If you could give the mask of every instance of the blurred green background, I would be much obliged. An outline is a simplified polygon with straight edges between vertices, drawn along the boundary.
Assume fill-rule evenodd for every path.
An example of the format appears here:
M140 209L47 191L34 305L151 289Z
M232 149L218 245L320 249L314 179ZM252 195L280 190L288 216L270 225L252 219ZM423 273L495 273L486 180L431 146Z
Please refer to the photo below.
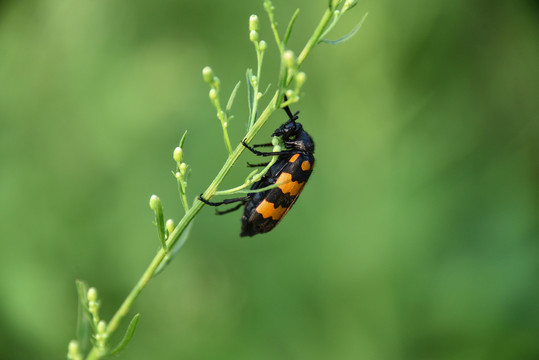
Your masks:
M155 278L133 307L142 314L134 339L122 359L539 359L539 264L537 182L537 146L539 102L539 4L535 1L494 1L362 0L332 33L332 39L346 34L367 10L369 15L361 31L351 40L338 46L323 45L315 49L302 68L308 76L302 101L292 108L301 110L301 120L316 141L316 171L295 207L272 233L252 238L239 238L240 213L216 218L213 209L204 208L196 219L188 243L166 272ZM248 16L255 12L261 18L261 38L270 44L262 82L276 84L277 56L261 1L42 0L0 2L0 214L0 359L56 359L65 357L67 342L75 336L77 301L74 280L80 277L99 289L103 316L108 320L141 274L159 246L148 203L151 193L161 196L167 217L177 219L183 215L172 170L172 152L185 129L190 129L183 154L192 168L188 195L194 199L214 177L226 157L221 134L200 70L209 64L220 78L225 96L242 79L230 132L235 144L240 140L246 124L245 69L256 65L248 33ZM282 32L294 9L302 8L290 45L298 54L327 5L327 0L274 1ZM238 185L249 171L242 164L254 157L245 153L222 187ZM263 143L286 116L276 113L256 139Z

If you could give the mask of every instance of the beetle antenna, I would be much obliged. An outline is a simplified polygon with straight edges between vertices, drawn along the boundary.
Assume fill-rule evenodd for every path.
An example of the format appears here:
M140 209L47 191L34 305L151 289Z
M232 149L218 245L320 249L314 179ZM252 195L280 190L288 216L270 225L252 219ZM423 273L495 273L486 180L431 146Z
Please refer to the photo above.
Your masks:
M289 118L289 121L291 121L295 122L299 117L298 118L299 111L296 111L293 115L288 105L283 108L287 114ZM286 95L284 95L284 101L286 102L288 99Z

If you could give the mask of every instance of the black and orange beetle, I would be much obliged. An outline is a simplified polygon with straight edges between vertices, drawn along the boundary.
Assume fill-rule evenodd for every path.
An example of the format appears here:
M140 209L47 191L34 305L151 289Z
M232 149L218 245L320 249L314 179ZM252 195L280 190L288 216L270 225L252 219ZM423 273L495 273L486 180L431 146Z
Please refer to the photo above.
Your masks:
M243 140L242 144L253 153L259 156L278 156L277 160L263 176L260 180L252 185L251 190L262 189L275 184L281 184L276 187L264 191L249 193L248 196L229 199L219 202L211 202L200 197L200 201L212 206L241 202L236 207L223 211L217 211L218 214L224 214L237 210L244 205L244 211L242 217L242 227L240 236L250 236L271 231L282 219L295 203L312 172L314 164L314 143L309 134L305 131L300 123L296 122L299 111L293 114L287 105L284 109L290 118L271 135L279 138L286 150L274 152L260 152L249 146ZM271 142L267 144L254 145L254 147L272 146ZM267 166L269 163L250 165L248 166Z

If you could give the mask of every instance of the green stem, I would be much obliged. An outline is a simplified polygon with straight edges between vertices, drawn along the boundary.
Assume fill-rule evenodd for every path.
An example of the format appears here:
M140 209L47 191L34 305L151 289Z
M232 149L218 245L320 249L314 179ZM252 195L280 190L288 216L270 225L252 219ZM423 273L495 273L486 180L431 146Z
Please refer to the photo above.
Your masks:
M297 61L298 65L298 69L301 66L307 56L314 47L319 41L325 29L330 21L332 17L333 13L330 9L327 9L324 14L318 26L313 34L298 57Z
M261 72L263 57L264 53L260 49L258 43L255 43L255 47L257 58L257 67L256 84L253 88L253 104L252 111L250 115L249 129L251 128L255 120L258 108L258 104L259 100L258 96L259 90Z
M108 339L116 331L120 323L130 310L134 302L153 276L157 268L167 255L167 251L161 248L154 257L146 270L113 316L107 326ZM219 116L223 127L225 142L229 155L225 163L215 178L203 194L204 198L209 200L215 195L217 189L245 149L240 142L232 152L225 123L225 119ZM258 119L244 137L244 141L249 143L267 121L272 113L276 110L281 102L281 93L284 89L280 86ZM171 249L203 206L203 202L197 199L185 214L166 241L166 249ZM333 12L329 8L324 14L318 26L298 57L297 62L299 68L309 53L319 41L332 18ZM267 8L275 38L281 54L282 62L283 45L280 41L271 8ZM86 359L89 360L98 359L104 355L98 347L93 347ZM289 74L281 74L280 84L283 79L287 87L294 77ZM260 59L257 74L259 78L262 59ZM220 106L217 99L217 109L220 116ZM268 0L267 4L272 5Z
M135 300L151 279L155 271L166 255L166 250L160 249L155 256L139 280L114 315L108 324L106 331L109 339L118 327L120 323L130 310ZM236 148L227 159L225 163L215 178L203 194L204 199L211 199L226 176L238 159L245 148L240 142ZM167 249L171 249L192 220L205 204L197 199L178 224L167 240ZM244 139L246 142L250 142L266 122L275 109L278 93L276 93L253 127L249 130ZM97 359L103 356L98 348L93 347L86 359L88 360Z

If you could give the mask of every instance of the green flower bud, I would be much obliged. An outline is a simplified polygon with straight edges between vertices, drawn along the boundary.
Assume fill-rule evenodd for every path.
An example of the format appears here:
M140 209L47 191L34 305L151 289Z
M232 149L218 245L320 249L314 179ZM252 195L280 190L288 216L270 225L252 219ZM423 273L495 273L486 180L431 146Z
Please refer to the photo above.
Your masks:
M207 66L203 68L202 72L204 81L209 84L211 85L214 81L214 77L213 70L208 66Z
M256 75L253 75L250 80L251 80L251 85L254 87L258 86L257 85L257 79Z
M283 61L286 67L289 68L295 68L296 64L296 58L294 54L291 50L286 50L283 54Z
M89 302L93 302L97 301L98 297L98 295L97 291L95 287L91 287L90 289L89 287L87 294L87 298Z
M254 14L250 16L249 21L249 30L252 31L258 31L259 27L259 23L257 15L254 15Z
M174 225L174 221L172 219L168 219L166 222L166 229L170 235L172 233L175 227Z
M213 81L213 86L217 89L219 89L220 85L220 79L216 76L214 76Z
M293 90L289 89L285 91L286 95L289 100L295 98L295 94Z
M359 0L346 0L344 4L342 9L343 13L355 6L357 5L358 1Z
M69 341L67 358L69 360L82 360L82 356L80 353L79 345L78 341L74 340Z
M300 87L305 83L306 79L306 74L303 72L298 72L295 78L297 86Z
M159 197L155 195L152 195L149 203L152 210L157 211L162 208L161 202Z
M267 48L267 43L263 40L262 39L259 43L259 48L263 53Z
M216 100L218 95L217 96L217 92L213 87L211 90L210 88L209 94L209 98L213 101L215 101Z
M183 157L183 152L182 148L178 147L177 146L174 150L173 155L173 159L178 163L180 163Z
M183 175L185 175L187 168L188 167L187 164L182 162L179 167L180 173Z
M97 330L98 334L105 334L106 332L106 322L104 320L100 320L97 326Z
M257 31L253 30L251 30L249 35L250 37L250 41L253 42L257 42L259 38L259 35Z
M176 172L174 176L175 176L177 180L181 180L182 177L180 172L178 172L180 171Z

